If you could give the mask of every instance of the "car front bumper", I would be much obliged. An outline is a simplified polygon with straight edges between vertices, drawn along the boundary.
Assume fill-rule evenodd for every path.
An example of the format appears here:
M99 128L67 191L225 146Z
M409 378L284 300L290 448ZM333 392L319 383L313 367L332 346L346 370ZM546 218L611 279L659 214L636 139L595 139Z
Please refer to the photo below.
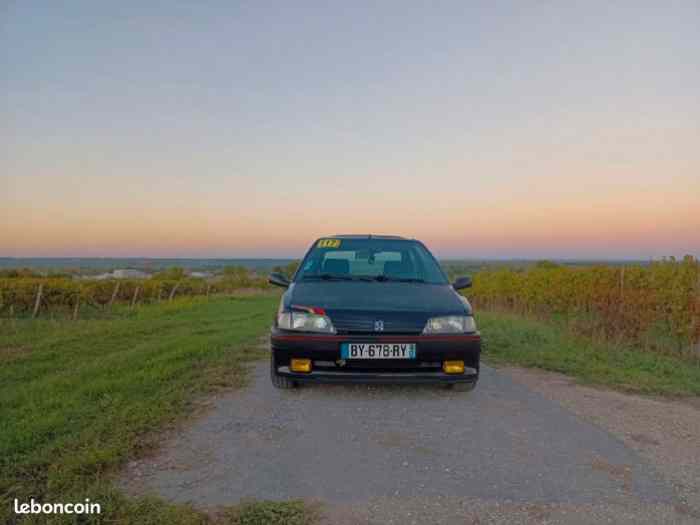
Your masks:
M280 330L273 327L271 338L273 372L299 382L342 383L473 383L478 380L480 360L481 340L480 334L435 335L333 335L305 334ZM416 343L416 358L409 360L378 359L372 360L341 360L340 345L345 342L368 343ZM310 358L313 363L312 371L307 373L294 372L290 370L290 358ZM464 360L465 370L463 374L448 374L442 371L442 363L447 360Z

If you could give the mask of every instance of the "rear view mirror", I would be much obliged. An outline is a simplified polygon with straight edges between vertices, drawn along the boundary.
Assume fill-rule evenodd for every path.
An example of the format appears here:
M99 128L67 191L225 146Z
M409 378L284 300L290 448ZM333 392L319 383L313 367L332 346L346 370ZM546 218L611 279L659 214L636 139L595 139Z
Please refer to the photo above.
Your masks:
M464 277L458 277L454 282L452 285L455 290L463 289L468 288L472 286L472 281L471 277L467 276L462 276Z
M290 286L290 280L283 274L276 272L274 272L269 275L268 280L270 284L286 288Z

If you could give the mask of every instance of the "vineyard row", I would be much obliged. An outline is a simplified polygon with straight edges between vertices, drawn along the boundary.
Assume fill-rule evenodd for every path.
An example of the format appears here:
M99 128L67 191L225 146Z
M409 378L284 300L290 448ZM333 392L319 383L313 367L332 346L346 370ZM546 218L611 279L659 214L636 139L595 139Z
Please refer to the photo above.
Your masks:
M493 310L505 310L541 318L563 318L579 332L612 340L631 342L644 348L698 354L700 338L700 264L692 256L680 260L670 259L643 266L615 267L611 266L569 267L543 263L524 271L504 270L482 270L476 274L473 287L465 293L477 307Z
M92 281L81 281L62 278L12 278L0 279L0 314L5 316L28 315L35 317L45 312L62 311L71 311L74 318L79 317L82 308L104 309L115 304L124 304L134 307L139 304L158 302L182 296L207 296L211 294L231 293L241 289L253 288L264 289L269 287L265 278L243 277L221 279L213 282L198 278L187 278L178 280L142 279Z

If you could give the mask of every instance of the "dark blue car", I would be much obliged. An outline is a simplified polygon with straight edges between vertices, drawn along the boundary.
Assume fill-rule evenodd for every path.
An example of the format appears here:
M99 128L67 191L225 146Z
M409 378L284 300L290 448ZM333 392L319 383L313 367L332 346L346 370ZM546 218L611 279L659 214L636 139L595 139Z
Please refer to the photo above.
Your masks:
M338 235L317 240L308 251L291 281L281 274L270 274L270 283L288 288L283 295L271 333L271 380L277 388L291 388L303 382L352 383L398 382L403 383L441 383L466 389L472 389L478 381L481 343L469 302L455 290L471 286L471 279L463 276L451 284L430 251L420 241L393 236L355 235Z

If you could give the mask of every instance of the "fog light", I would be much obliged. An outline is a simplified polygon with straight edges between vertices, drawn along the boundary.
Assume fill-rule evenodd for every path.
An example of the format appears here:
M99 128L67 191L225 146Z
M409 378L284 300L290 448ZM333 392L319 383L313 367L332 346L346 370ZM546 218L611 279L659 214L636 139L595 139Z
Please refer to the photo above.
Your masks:
M460 374L464 373L464 361L451 360L449 361L443 361L443 371L448 374Z
M292 358L290 367L293 372L299 372L306 373L311 372L312 366L311 360L309 359Z

